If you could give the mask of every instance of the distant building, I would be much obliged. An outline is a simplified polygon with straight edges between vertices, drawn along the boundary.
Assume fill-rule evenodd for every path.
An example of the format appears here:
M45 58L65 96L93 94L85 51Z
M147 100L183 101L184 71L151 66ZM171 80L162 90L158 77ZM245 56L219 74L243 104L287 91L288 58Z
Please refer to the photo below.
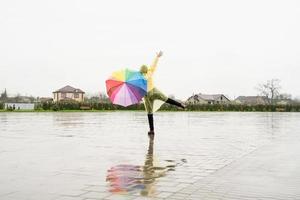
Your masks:
M56 102L64 100L73 100L79 102L83 102L84 100L84 96L85 92L84 92L80 89L75 88L68 85L58 90L53 92L54 97L53 100L55 102Z
M203 94L199 93L199 94L194 95L187 99L186 103L189 104L226 104L230 103L230 101L225 95L221 94Z
M42 103L48 103L53 102L53 98L49 97L38 97L37 100L37 102Z
M18 110L34 110L34 103L5 103L5 109Z
M15 99L17 99L17 102L22 103L32 103L36 100L35 99L34 97L26 96L16 96ZM12 97L11 99L13 99Z
M253 105L266 105L270 103L270 101L267 97L263 96L240 96L238 97L233 101L238 104Z
M283 93L283 94L278 95L276 98L275 100L274 98L274 103L278 105L289 105L298 103L294 100L292 100L292 95Z
M22 96L18 95L14 97L7 97L5 101L4 99L4 102L9 103L33 103L35 102L35 98L31 96Z
M277 100L274 102L278 105L290 105L296 103L292 100L287 99L285 100Z

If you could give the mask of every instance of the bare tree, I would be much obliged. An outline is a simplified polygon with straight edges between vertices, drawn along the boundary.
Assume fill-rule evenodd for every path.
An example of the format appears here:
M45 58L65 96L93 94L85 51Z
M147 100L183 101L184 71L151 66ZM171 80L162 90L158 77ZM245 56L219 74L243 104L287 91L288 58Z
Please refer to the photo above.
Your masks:
M279 94L279 92L281 88L280 84L280 80L278 79L272 79L270 80L269 80L265 83L258 84L258 86L256 88L260 94L261 95L265 96L268 99L269 103L274 104L274 101Z

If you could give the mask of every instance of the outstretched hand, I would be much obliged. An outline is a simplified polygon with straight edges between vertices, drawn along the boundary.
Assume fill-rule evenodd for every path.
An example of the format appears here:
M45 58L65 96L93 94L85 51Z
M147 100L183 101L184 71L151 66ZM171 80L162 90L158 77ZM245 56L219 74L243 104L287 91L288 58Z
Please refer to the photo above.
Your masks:
M162 56L164 54L162 53L164 52L160 51L157 53L156 54L158 58Z

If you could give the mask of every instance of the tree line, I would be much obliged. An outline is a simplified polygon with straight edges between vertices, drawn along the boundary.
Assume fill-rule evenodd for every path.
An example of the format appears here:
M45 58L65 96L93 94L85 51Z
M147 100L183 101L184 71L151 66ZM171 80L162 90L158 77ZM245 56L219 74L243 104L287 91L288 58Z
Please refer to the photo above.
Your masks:
M273 104L265 105L261 105L225 104L188 104L185 111L225 111L248 112L300 112L300 104L288 105L271 105ZM136 111L141 111L145 110L143 104L138 104L127 107L118 106L107 102L105 103L88 103L66 102L60 102L56 103L50 102L46 102L44 103L40 103L36 105L35 110L48 111L53 111L76 110L83 110L106 111L115 111L119 110ZM160 110L163 111L181 111L176 107L168 104L164 104Z
M100 102L99 101L95 102L83 102L81 103L73 101L64 101L60 102L41 102L35 104L35 111L59 111L76 110L113 111L121 110L136 111L143 111L144 107L143 103L138 104L127 107L118 106L113 104L108 101ZM300 104L276 105L277 104L257 105L231 104L187 104L186 111L228 111L251 112L300 112ZM168 104L164 104L160 110L163 111L182 111L177 109L177 108L173 106ZM4 103L0 103L0 109L4 109Z
M238 105L233 102L228 104L188 104L186 110L191 111L258 111L262 112L267 111L273 112L277 111L294 112L299 112L300 102L286 105L276 105L276 101L284 99L292 99L291 95L282 93L280 93L281 87L279 79L271 79L264 83L258 84L256 88L260 95L266 97L269 101L267 105L252 105L238 104ZM39 98L35 98L31 96L26 98L26 100L32 103L35 103L35 110L42 111L52 111L75 110L140 110L144 110L144 107L142 103L140 104L130 106L125 108L117 105L113 105L105 93L100 93L100 95L94 95L89 97L85 97L84 102L80 103L73 101L67 101L55 102L51 101L41 102L40 103ZM9 99L14 102L18 102L22 100L22 96L18 95L14 97L8 97L6 90L0 95L0 109L4 109L4 102ZM161 109L163 111L174 111L178 109L168 104L164 104Z

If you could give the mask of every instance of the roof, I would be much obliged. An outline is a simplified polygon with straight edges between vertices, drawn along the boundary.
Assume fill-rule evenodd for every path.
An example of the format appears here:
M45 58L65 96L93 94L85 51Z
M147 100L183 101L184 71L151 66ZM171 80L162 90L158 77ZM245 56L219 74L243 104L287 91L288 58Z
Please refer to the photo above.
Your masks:
M192 98L196 98L205 100L206 101L215 101L220 99L220 97L225 97L229 102L229 100L225 95L221 94L203 94L199 93L199 94L194 95L188 99L188 100Z
M201 99L208 100L216 100L220 98L220 97L225 95L220 94L198 94L198 95Z
M86 93L80 89L72 87L72 86L67 85L67 86L64 87L60 89L53 92L54 93L60 93L58 92L65 93Z

